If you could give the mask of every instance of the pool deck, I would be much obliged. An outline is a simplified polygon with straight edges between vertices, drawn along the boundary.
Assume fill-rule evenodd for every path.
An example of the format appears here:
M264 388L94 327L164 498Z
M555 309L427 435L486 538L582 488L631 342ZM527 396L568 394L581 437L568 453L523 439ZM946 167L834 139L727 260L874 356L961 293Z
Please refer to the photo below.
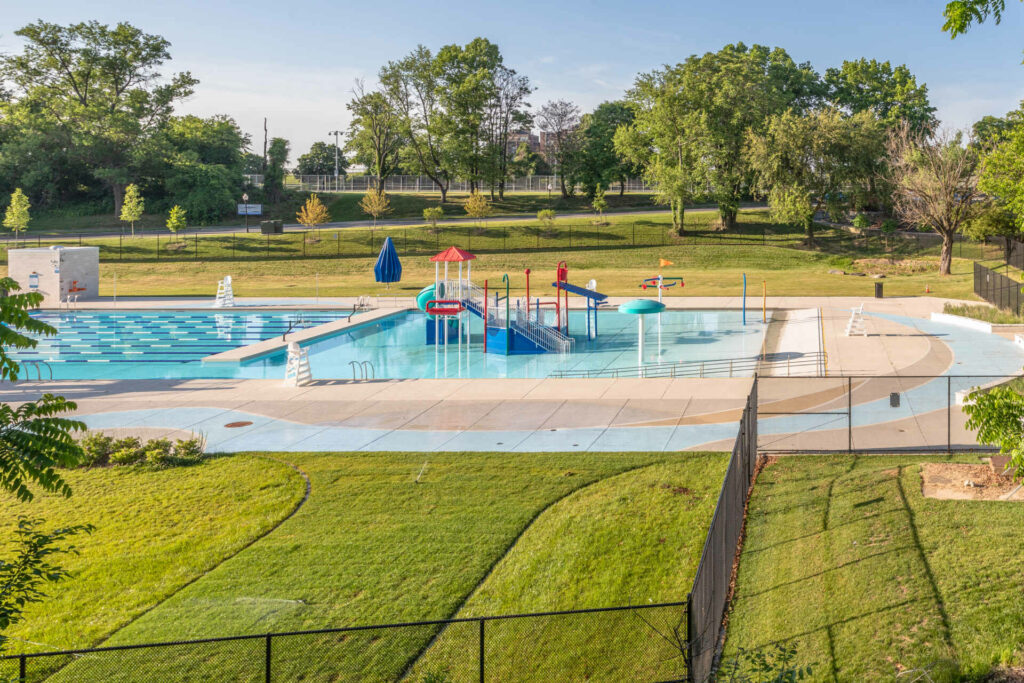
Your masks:
M729 447L752 379L639 378L549 379L503 379L319 380L306 387L286 387L278 380L109 380L0 384L0 401L30 401L44 392L63 394L78 403L77 415L91 427L112 433L176 437L201 432L215 451L269 450L450 450L556 451L589 450L676 450ZM813 390L795 380L775 396L761 398L775 406L796 410L842 404L847 390L855 391L860 439L878 438L874 420L885 420L907 435L925 434L938 419L930 401L947 390L917 376L988 373L1017 374L1024 361L1024 350L997 336L966 330L944 341L947 328L927 320L931 313L941 311L945 300L932 298L894 298L890 299L779 297L767 300L768 309L821 309L821 318L806 316L801 324L814 328L798 334L808 338L822 328L830 375L868 375L882 379L822 389L821 379ZM670 308L736 308L743 304L739 298L674 297L665 299ZM914 396L921 413L897 414L880 410L892 390ZM865 303L867 337L844 337L849 308ZM845 430L830 430L827 425L816 427L815 437L821 446L847 438ZM778 420L762 428L776 441L801 427ZM407 307L402 299L352 319L360 323ZM338 299L336 306L351 306L355 299ZM159 300L160 308L175 307L174 301ZM250 422L245 427L227 428L233 422Z

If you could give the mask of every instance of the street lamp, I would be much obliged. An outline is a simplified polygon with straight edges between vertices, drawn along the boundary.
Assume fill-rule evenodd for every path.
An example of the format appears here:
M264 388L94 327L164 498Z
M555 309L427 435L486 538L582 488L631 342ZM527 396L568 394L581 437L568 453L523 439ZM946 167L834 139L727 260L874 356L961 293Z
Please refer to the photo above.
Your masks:
M247 193L243 193L242 197L243 203L243 211L245 223L245 230L247 234L249 232L248 223L248 205L247 203L249 198Z
M338 138L343 132L339 130L329 131L328 135L334 135L335 139L335 155L334 176L337 190L337 184L339 176L339 142Z

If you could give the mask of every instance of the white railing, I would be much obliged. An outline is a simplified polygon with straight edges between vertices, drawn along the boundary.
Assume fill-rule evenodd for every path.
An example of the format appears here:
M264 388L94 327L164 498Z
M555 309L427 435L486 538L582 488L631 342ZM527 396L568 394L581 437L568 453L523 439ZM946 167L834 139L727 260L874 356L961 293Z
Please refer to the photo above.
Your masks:
M794 372L801 373L807 369L813 368L818 376L823 360L824 353L817 352L803 355L795 358L789 357L764 358L760 356L740 358L697 361L679 361L664 363L653 363L640 366L609 368L590 370L560 370L552 372L549 376L553 378L639 377L649 378L718 377L743 377L772 370L772 376L789 376Z
M574 350L575 340L552 327L541 325L527 315L525 309L517 305L511 327L528 339L547 351L559 353L570 353Z
M507 302L511 319L507 326L547 351L558 353L569 353L574 350L575 340L555 329L541 324L529 318L523 306L525 300L518 299ZM445 285L445 296L437 298L455 299L459 297L459 293L464 304L475 309L483 318L484 306L484 289L466 280L462 281L461 288L459 280L446 280ZM488 326L502 327L506 325L505 313L506 309L505 300L499 299L498 303L488 302L486 309ZM488 290L487 295L492 295Z

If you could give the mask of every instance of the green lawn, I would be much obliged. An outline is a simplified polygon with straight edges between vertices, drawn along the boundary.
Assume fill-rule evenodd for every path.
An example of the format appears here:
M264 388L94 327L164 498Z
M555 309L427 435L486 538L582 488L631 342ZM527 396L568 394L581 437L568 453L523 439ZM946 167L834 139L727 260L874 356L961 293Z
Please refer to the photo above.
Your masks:
M972 304L952 304L946 303L944 307L944 313L967 317L995 324L1024 324L1024 318L1009 311L986 305Z
M469 609L520 611L548 606L589 607L685 598L726 462L725 456L624 453L590 454L359 454L278 454L310 475L311 498L275 531L189 585L117 633L106 645L223 635L445 618L458 614L472 595ZM281 641L274 662L275 680L292 680L302 670L312 679L343 671L342 680L379 680L392 678L413 663L439 630L434 626ZM142 651L78 660L53 680L102 680L115 669L142 672L159 668L163 680L199 680L216 670L221 677L245 680L262 672L262 641L186 650ZM500 639L491 644L496 660L515 657L515 641L500 651ZM529 576L530 590L515 599L517 576ZM648 628L645 640L651 648L665 647ZM594 666L614 669L612 653ZM593 579L570 591L581 572ZM548 650L547 657L558 664L561 654ZM679 619L681 612L658 617ZM466 655L475 663L475 649Z
M1015 503L935 500L922 497L919 463L941 457L783 457L761 472L752 497L733 610L729 622L727 654L780 642L796 647L799 661L814 666L813 681L893 680L901 671L927 669L931 678L903 677L909 680L982 680L993 666L1024 663L1024 559L1018 549L1024 537L1020 522L1023 509ZM979 462L975 456L961 456L956 461Z
M101 244L101 295L113 295L116 274L119 295L215 295L217 280L231 273L237 296L314 296L318 281L320 296L369 294L412 295L433 279L433 265L427 257L453 243L479 254L473 268L475 279L499 281L508 272L516 295L525 292L524 268L531 268L543 284L559 260L568 260L571 280L597 279L599 290L614 295L636 294L641 281L656 274L659 257L676 263L665 274L684 274L687 286L673 295L739 295L744 272L757 295L764 280L770 295L872 295L874 281L868 277L829 274L829 269L884 273L887 295L921 295L929 288L937 296L973 299L972 259L986 255L983 246L969 243L957 246L952 277L937 276L938 245L932 240L893 240L889 248L878 238L858 238L830 229L820 230L814 248L805 246L802 233L789 226L772 223L766 211L743 211L739 228L724 234L713 229L714 212L688 213L684 238L673 236L667 214L636 217L608 216L605 225L557 223L552 229L526 223L489 222L486 227L400 228L373 231L360 229L326 230L306 236L296 233L268 237L250 234L208 236L177 241L181 248L167 251L167 238L150 238L92 241ZM373 263L385 235L393 237L403 262L403 281L387 289L373 281ZM897 265L854 262L859 259L897 259Z
M51 597L27 610L24 622L4 633L11 639L5 649L9 653L94 646L233 554L284 518L303 498L306 484L298 473L283 463L249 455L211 459L195 466L164 469L126 467L68 471L63 473L75 493L69 498L39 493L30 503L19 503L10 495L0 495L0 530L9 530L19 514L46 519L46 527L89 523L96 527L91 535L74 538L80 554L61 557L59 563L71 572L73 578L47 589Z

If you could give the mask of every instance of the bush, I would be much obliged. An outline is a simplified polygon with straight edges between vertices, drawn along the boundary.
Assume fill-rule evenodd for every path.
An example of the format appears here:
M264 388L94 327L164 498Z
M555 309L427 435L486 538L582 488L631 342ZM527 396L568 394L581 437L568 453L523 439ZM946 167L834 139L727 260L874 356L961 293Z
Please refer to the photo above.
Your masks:
M556 214L554 210L550 209L545 209L537 212L537 216L538 220L547 225L550 226L554 220Z
M203 458L205 454L205 440L200 437L196 437L186 440L177 440L174 446L174 457L182 461L197 461Z
M144 453L141 441L135 437L126 437L113 442L112 451L109 457L110 463L116 465L128 465L135 464L142 460Z
M898 227L898 223L895 219L891 218L886 218L881 224L881 229L883 233L887 234L891 234L897 231Z
M854 218L852 223L854 227L859 228L867 228L870 226L870 222L868 218L863 214L857 214Z
M155 439L148 441L144 448L144 459L146 463L158 466L168 466L173 464L172 450L173 446L170 440L166 439Z
M94 467L107 465L114 448L115 443L113 438L98 432L93 432L88 434L78 442L83 451L84 457L80 464L85 467Z
M842 256L832 256L827 261L828 265L833 268L846 270L851 268L853 265L853 258Z

